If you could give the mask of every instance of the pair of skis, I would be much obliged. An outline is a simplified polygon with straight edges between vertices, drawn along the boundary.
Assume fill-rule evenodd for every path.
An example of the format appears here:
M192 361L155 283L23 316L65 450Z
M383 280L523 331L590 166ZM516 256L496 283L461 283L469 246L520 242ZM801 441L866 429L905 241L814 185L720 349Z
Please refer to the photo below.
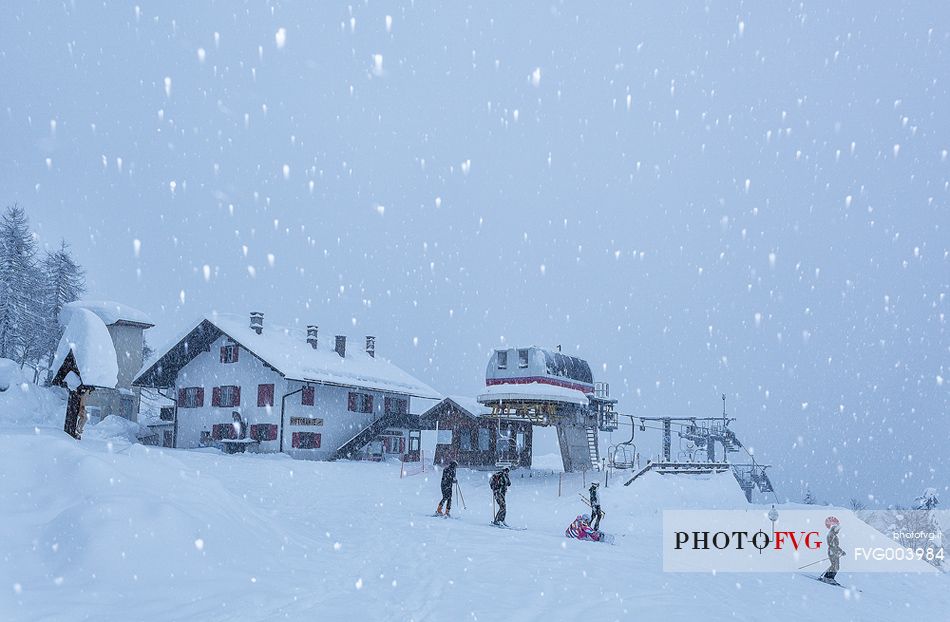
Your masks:
M853 590L859 592L863 591L853 586L850 587L837 582L833 579L826 579L821 576L817 576L804 573L801 573L801 576L823 583L830 586L833 586L848 590Z

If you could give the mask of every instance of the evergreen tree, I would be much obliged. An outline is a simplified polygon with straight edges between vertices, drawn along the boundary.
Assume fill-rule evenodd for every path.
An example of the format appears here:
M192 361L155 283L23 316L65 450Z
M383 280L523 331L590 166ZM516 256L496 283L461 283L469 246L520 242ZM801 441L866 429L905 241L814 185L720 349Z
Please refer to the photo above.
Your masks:
M44 283L43 292L43 311L44 329L42 337L42 353L46 358L46 365L50 367L63 330L59 323L59 315L64 305L80 298L85 291L85 274L83 269L77 264L69 251L66 242L62 241L59 249L47 253L40 265ZM47 382L56 371L49 368Z
M38 354L37 339L43 329L42 314L42 297L36 260L36 245L28 226L25 210L14 204L0 218L0 357L18 360L22 365Z
M806 486L803 495L802 503L812 505L819 503L811 491L810 487Z
M915 498L914 507L918 510L934 510L939 503L936 488L926 488L921 495Z

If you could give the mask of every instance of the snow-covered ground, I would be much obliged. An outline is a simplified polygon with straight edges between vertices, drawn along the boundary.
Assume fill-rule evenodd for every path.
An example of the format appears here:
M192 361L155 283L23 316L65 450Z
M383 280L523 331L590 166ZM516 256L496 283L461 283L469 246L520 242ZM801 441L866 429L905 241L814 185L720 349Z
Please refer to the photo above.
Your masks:
M506 531L490 527L491 501L485 473L461 470L459 476L467 510L456 500L458 521L430 517L439 497L438 474L432 473L400 479L398 464L302 462L275 455L223 455L217 452L158 449L130 443L115 426L93 427L79 443L52 427L6 425L0 432L0 465L3 502L0 506L0 619L5 620L539 620L615 619L854 620L936 619L950 608L950 577L942 575L847 574L840 578L864 591L841 590L793 575L673 574L661 572L660 525L663 508L734 508L745 503L731 476L709 479L645 477L626 489L617 480L601 491L607 514L603 527L618 536L616 546L564 539L563 530L583 508L577 495L584 485L579 476L566 476L562 497L558 497L558 475L524 478L516 470L509 496L509 523L528 531Z

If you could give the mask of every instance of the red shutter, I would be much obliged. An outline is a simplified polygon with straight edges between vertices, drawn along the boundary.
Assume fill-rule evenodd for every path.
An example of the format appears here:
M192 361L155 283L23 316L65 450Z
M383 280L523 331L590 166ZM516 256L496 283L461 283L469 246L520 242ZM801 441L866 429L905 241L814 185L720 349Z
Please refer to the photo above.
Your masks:
M258 407L274 406L274 384L262 384L258 386Z
M196 407L204 407L204 388L199 386L196 390L197 396L196 403Z
M314 387L310 386L304 386L302 390L301 397L301 405L313 406L315 402L315 394Z
M365 408L364 413L372 413L374 409L373 406L373 395L364 395L365 403Z
M351 392L348 395L348 410L353 412L357 412L357 393Z
M234 345L233 347L232 358L233 356L232 362L238 362L239 358L240 347L238 345Z
M220 349L220 360L221 364L226 362L226 357L227 347L223 345Z
M234 401L233 406L240 406L241 402L241 387L237 385L234 389Z
M186 390L183 388L178 390L178 407L182 408L186 407L186 402L187 398Z
M212 406L218 407L222 406L221 401L221 387L213 387L212 392Z

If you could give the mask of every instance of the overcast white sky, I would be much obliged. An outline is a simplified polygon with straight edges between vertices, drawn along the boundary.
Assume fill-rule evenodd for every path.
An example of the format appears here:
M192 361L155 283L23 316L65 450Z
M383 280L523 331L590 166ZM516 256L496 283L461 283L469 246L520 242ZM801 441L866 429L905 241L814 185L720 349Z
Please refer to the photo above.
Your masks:
M324 334L377 335L377 349L444 393L477 393L490 349L503 344L559 345L590 360L597 379L608 381L622 411L646 416L718 414L725 391L741 437L771 464L781 495L800 500L802 479L821 497L839 501L872 492L888 502L909 502L923 487L949 484L950 344L946 329L950 272L948 237L950 9L943 3L882 2L757 4L640 2L591 5L490 2L468 7L418 1L353 3L270 2L238 8L223 2L31 3L8 8L0 27L0 203L24 205L43 245L65 238L89 273L89 295L139 306L156 320L148 340L158 346L203 312L262 310L268 323L319 324Z

